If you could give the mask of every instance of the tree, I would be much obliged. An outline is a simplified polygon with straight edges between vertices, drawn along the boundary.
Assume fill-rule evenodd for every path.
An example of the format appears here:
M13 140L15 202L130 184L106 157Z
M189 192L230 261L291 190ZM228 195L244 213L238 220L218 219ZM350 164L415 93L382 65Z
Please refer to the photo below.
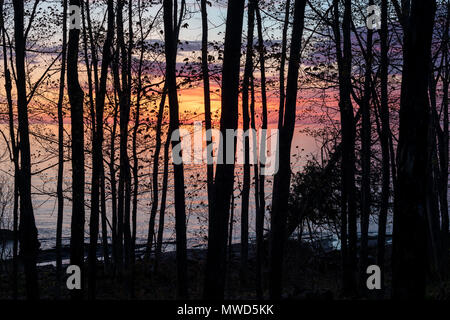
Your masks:
M343 263L343 288L345 294L351 294L355 293L356 285L356 245L357 237L356 233L355 170L355 125L351 95L352 86L351 79L351 66L352 62L351 35L350 31L352 18L351 11L351 0L344 1L344 14L342 26L343 36L343 50L341 47L341 36L339 16L339 2L336 0L333 2L334 12L334 22L333 27L335 39L337 60L339 72L339 105L341 121L342 149L343 147L341 167L342 182L341 197L341 248Z
M234 154L230 155L224 150L220 156L224 159L232 159L231 163L221 164L217 164L214 185L214 201L212 205L211 217L209 221L208 236L208 246L204 293L204 299L223 299L226 270L226 246L228 231L228 225L231 197L233 190L235 161ZM220 130L222 134L220 145L225 146L229 143L235 143L227 141L226 133L227 129L237 130L238 116L239 82L240 53L242 33L244 5L244 0L229 1L228 3L224 50L224 57L222 71L222 95L221 93L222 110L220 122Z
M378 230L377 255L377 263L381 270L382 274L382 287L384 288L383 281L384 283L386 233L387 217L389 204L390 182L390 160L389 141L390 131L389 116L388 93L388 49L388 0L382 0L381 7L381 19L380 42L381 51L380 70L380 78L381 94L380 103L381 131L380 140L382 156L382 179L381 204L379 217Z
M38 251L40 246L34 215L31 194L31 163L28 114L28 105L26 85L25 58L26 38L24 32L24 1L13 0L14 16L14 31L15 45L16 67L16 82L19 130L20 171L19 176L20 210L19 239L20 241L20 255L23 261L26 280L26 291L28 299L36 299L39 297L37 273L36 262Z
M3 62L5 77L5 90L8 107L8 121L9 125L10 147L11 158L14 165L14 193L13 216L13 272L12 276L13 280L13 295L14 299L17 299L18 291L18 230L19 206L19 175L20 171L19 162L19 151L14 124L14 114L12 96L12 84L11 73L8 66L7 44L6 39L6 33L4 21L4 0L0 1L0 26L2 37L2 44Z
M161 146L162 124L164 116L164 110L167 92L166 86L164 86L163 93L160 101L158 114L157 117L157 121L155 138L156 142L153 160L152 185L152 195L153 193L152 201L147 241L147 250L146 254L147 258L150 258L155 230L155 221L158 207L159 189L158 177L159 175L159 159L161 150ZM163 206L163 203L160 204Z
M262 172L263 164L260 162L260 167L259 180L258 177L258 166L255 164L255 193L257 213L255 229L256 229L256 290L258 298L261 299L263 295L262 280L262 273L264 246L264 221L266 208L265 197L265 176ZM262 159L266 156L265 143L266 139L265 130L267 129L268 121L267 99L265 61L265 46L262 31L262 21L259 7L257 1L256 6L256 10L258 37L259 65L260 65L261 81L262 111L262 127L261 125L262 135L260 149L260 159ZM252 114L252 128L255 129L255 115L253 109ZM281 103L284 107L284 99L280 99L280 115L282 110ZM284 96L284 89L280 87L280 94L282 90ZM290 6L289 0L288 0L286 6ZM284 76L280 75L280 80L282 77L284 83ZM257 187L259 182L259 188ZM288 16L289 9L287 13Z
M441 198L442 228L441 226L443 242L442 248L444 253L448 253L450 245L449 242L449 223L448 200L447 196L448 188L448 181L449 145L449 94L450 72L449 47L450 10L450 4L447 0L447 9L445 26L444 31L444 36L442 42L442 49L443 55L442 59L444 68L442 89L443 93L442 102L443 124L443 130L441 131L442 141L439 145L439 155L441 166L441 175L440 182ZM446 261L446 257L444 261L444 267Z
M241 286L245 286L247 281L248 265L248 231L249 209L250 181L250 160L249 148L250 144L248 135L244 135L244 173L242 191L241 225L241 251L240 278ZM244 75L242 87L242 97L243 131L247 132L250 126L249 105L249 92L250 80L253 76L253 53L254 31L255 9L255 5L254 1L250 1L248 7L248 26L247 39L246 58Z
M84 127L83 116L84 94L79 82L78 63L78 59L80 30L72 27L69 32L69 36L67 52L67 77L68 93L71 109L72 158L72 219L71 224L70 253L70 261L71 265L78 265L82 270L84 262L84 231L85 219L84 196L85 178L84 155ZM69 5L81 7L80 0L70 0ZM73 298L81 298L83 293L74 291Z
M177 92L176 73L176 57L179 28L178 23L173 16L173 11L177 12L174 8L172 0L164 0L163 4L164 8L164 24L165 46L166 68L166 81L168 93L170 121L169 135L179 129L179 108ZM184 167L182 163L178 164L174 164L174 179L175 217L176 241L177 281L177 293L179 298L188 298L187 278L186 217L185 208ZM172 148L176 148L177 142L172 140Z
M155 253L155 266L154 270L157 271L162 249L163 236L164 232L165 211L166 207L166 202L168 183L169 158L170 138L168 134L164 147L164 158L163 181L161 201L160 212L158 227L157 241Z
M92 189L91 198L90 233L89 260L89 273L88 277L89 291L89 298L94 299L96 295L96 275L97 253L97 247L99 228L100 190L101 178L103 171L103 140L104 142L103 128L106 88L109 68L112 58L111 48L113 43L114 33L114 4L112 0L108 0L108 27L105 42L103 48L102 61L99 88L95 103L96 108L95 112L96 118L93 151Z
M281 128L283 124L284 117L285 97L286 94L285 89L285 70L287 50L287 34L289 26L289 19L291 7L291 0L286 0L285 11L285 17L283 26L282 39L282 46L280 60L280 64L279 85L280 97L279 110L278 127Z
M118 47L120 54L121 85L118 91L119 95L120 117L120 163L118 193L118 200L119 238L121 233L123 234L123 256L125 264L126 272L128 279L131 256L131 230L130 221L131 199L131 179L130 164L128 152L128 128L130 115L131 99L131 70L129 58L131 47L127 48L125 41L124 24L123 12L125 4L124 0L118 1L117 16L117 37ZM130 43L133 41L130 35Z
M62 0L63 10L63 29L61 67L59 94L57 107L58 119L58 166L57 189L58 208L57 215L56 246L56 296L59 296L62 268L62 232L63 224L64 202L63 186L64 170L64 122L63 107L65 88L66 58L67 60L67 0Z
M269 257L270 261L269 287L271 299L280 299L282 294L283 253L284 249L287 219L288 202L290 187L291 170L290 165L292 140L295 127L298 83L301 50L306 2L305 0L296 0L294 7L294 17L287 82L285 108L283 124L279 129L279 148L275 151L279 153L278 171L275 175L273 189L272 203Z
M370 176L371 170L371 108L372 76L373 50L372 45L373 32L370 28L367 32L366 46L365 55L366 67L364 79L364 90L361 107L362 111L362 125L360 134L361 138L361 157L362 167L361 200L361 234L360 265L360 280L361 288L365 288L366 271L368 264L368 240L369 222L371 211L371 180ZM369 0L369 5L373 5L373 0Z
M427 250L426 225L426 186L427 174L429 121L430 106L427 88L430 69L431 45L434 15L436 7L436 0L427 2L412 0L410 13L405 24L404 53L400 110L400 127L397 154L398 168L395 195L393 247L392 259L393 263L393 297L401 299L423 298L425 294Z
M205 129L208 134L212 128L211 121L211 109L210 86L210 82L208 62L208 25L207 2L206 0L201 0L202 28L202 63L203 85L204 94L205 116ZM207 181L208 203L208 215L210 220L212 218L211 213L212 205L214 197L213 195L214 169L213 164L209 159L207 166ZM207 135L207 154L210 155L212 148L212 137Z

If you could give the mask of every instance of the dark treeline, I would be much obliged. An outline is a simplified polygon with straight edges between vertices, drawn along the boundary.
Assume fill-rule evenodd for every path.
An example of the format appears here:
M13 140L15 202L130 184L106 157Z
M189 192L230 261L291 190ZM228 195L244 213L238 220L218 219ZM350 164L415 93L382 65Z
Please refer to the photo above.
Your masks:
M0 275L5 275L5 297L93 299L105 297L101 283L110 278L124 297L136 298L160 279L173 279L176 286L167 297L215 300L240 297L262 299L305 298L310 287L330 290L335 298L450 298L448 183L449 141L448 113L450 72L449 51L450 4L448 0L286 1L258 0L208 1L204 0L114 1L61 0L59 4L43 0L0 0L1 83L0 130L5 148L0 159L11 165L9 183L0 178ZM53 288L44 283L46 269L37 266L41 253L34 200L38 195L56 199L55 270L51 272ZM207 164L193 168L188 163L171 162L171 151L179 150L180 129L200 120L206 129L220 129L221 139L206 133ZM264 142L271 139L269 130L258 139L249 134L242 139L244 164L237 163L237 151L224 148L220 155L227 163L212 163L213 145L238 145L226 132L239 130L278 129L277 164L277 172L266 176L268 151ZM82 271L82 289L65 294L64 252ZM184 93L201 87L202 112L184 109ZM298 146L298 136L311 136L319 147L318 153L303 159ZM380 266L381 288L375 295L366 286L368 266ZM204 220L197 221L201 231L191 231L192 200L201 198ZM206 247L197 262L188 240L194 232ZM164 252L167 229L174 235L174 259ZM146 214L146 238L141 251L139 216ZM41 185L31 180L47 174L54 176L51 192L45 182ZM4 258L6 230L11 230L12 251L8 259ZM325 235L335 237L339 244L330 250L324 248ZM63 245L63 232L71 233L69 247ZM232 242L235 229L240 234L238 248ZM196 31L198 42L183 39ZM70 212L70 231L63 228ZM226 13L225 18L213 14L218 9ZM189 30L196 17L200 26ZM56 134L47 126L56 124Z

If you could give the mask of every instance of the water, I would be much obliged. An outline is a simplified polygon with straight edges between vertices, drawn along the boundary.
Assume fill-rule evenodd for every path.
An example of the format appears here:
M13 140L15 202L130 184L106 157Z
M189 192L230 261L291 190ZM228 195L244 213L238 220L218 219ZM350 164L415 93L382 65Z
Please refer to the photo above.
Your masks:
M43 140L31 137L32 152L33 172L39 172L32 177L33 205L39 240L43 250L54 248L55 244L57 215L56 180L56 142L44 144ZM203 247L206 243L207 227L208 223L207 214L206 167L197 165L186 165L185 170L187 227L188 248ZM151 200L151 195L149 187L151 182L152 162L143 160L139 187L140 191L137 215L137 244L146 243L147 239ZM293 145L293 154L297 154L303 157L293 159L293 171L300 170L306 159L306 155L316 152L317 146L314 139L296 130ZM166 219L163 239L165 243L164 250L174 250L175 231L172 174L169 173L169 187L167 196ZM70 240L71 202L65 199L62 239L63 245L68 245ZM242 182L242 166L237 166L236 171L235 211L234 216L238 226L240 213L240 192L239 188ZM0 174L12 185L13 168L8 158L4 155L0 160L1 165ZM50 137L56 137L56 125L32 125L31 130ZM254 237L255 213L253 186L250 195L249 232L251 238ZM64 188L66 197L70 197L71 179L70 161L65 163L65 169ZM270 205L272 177L266 177L266 193L268 205ZM87 206L86 213L85 242L89 241L89 210ZM86 202L88 206L89 202L90 175L87 170L86 175ZM111 222L111 200L107 191L107 218ZM240 228L233 227L233 242L238 242L240 237ZM0 123L0 129L6 133L7 126ZM86 155L86 165L90 166L90 155ZM144 154L150 159L151 146ZM0 150L5 150L5 144L3 140L0 144ZM162 186L162 162L159 177ZM55 156L50 156L49 150L53 150ZM159 210L156 222L156 229L158 225ZM89 148L89 139L85 142ZM41 172L45 167L50 169Z

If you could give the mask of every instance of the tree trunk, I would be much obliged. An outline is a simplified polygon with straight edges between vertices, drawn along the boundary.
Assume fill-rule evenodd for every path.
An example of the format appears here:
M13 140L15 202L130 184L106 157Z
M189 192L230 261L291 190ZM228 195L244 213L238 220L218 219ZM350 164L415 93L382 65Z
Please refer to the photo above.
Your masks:
M132 76L128 67L128 55L125 43L124 27L123 18L124 0L120 0L118 4L117 17L117 38L120 51L121 71L121 76L122 86L119 94L120 116L120 168L119 177L118 200L118 211L119 227L122 220L122 227L124 244L123 247L123 254L127 276L129 270L131 255L131 239L130 216L130 180L131 176L130 171L130 165L128 153L128 131L130 112L130 90L128 78Z
M365 291L366 287L366 271L368 264L368 238L369 222L371 211L371 191L370 187L371 161L371 109L372 75L372 62L373 58L372 47L372 42L373 32L370 28L367 32L366 49L366 58L365 56L366 65L364 85L364 94L362 104L362 115L361 142L362 181L361 186L361 236L360 259L360 288ZM373 5L373 0L369 0L369 5Z
M228 251L228 262L231 263L232 258L233 254L232 250L233 232L234 220L235 202L235 198L234 193L233 191L231 198L231 206L229 222L229 226L228 243L228 247L227 245Z
M166 202L168 182L169 159L170 137L168 134L164 147L164 163L163 180L161 200L160 213L158 227L158 231L156 248L155 253L155 273L157 272L158 264L159 263L162 250L162 246L164 231L165 216Z
M343 51L341 48L341 42L338 1L334 0L334 10L335 20L333 24L336 44L336 50L339 72L339 103L341 122L342 147L341 176L342 181L341 196L341 248L343 263L343 288L344 294L350 295L355 293L356 287L356 246L357 236L356 231L355 173L355 126L352 102L351 99L351 65L352 61L350 28L351 24L351 0L344 1L344 16L342 28L343 32Z
M242 288L247 284L248 263L248 230L249 208L250 182L250 173L249 136L244 135L244 171L243 184L241 198L242 203L241 212L241 247L240 260L240 284ZM242 100L243 128L244 134L248 131L250 126L249 105L249 93L250 79L253 75L253 51L254 31L255 9L255 5L254 1L250 1L248 7L248 22L247 43L245 69L242 87Z
M380 139L382 158L382 181L381 204L378 226L377 259L377 263L381 271L381 284L384 289L385 262L386 228L389 204L390 182L390 164L389 139L390 131L389 116L388 93L388 49L388 0L382 0L381 7L381 29L380 33L381 57L380 65L381 95L380 107L381 127L382 125Z
M240 56L243 20L244 4L245 0L237 0L228 2L224 55L222 74L222 110L220 124L220 128L222 135L220 143L224 150L222 151L224 162L227 158L231 163L217 165L214 186L214 202L209 223L208 247L204 294L204 299L223 299L224 295L224 288L226 272L226 244L228 231L227 224L229 217L230 205L230 201L233 190L234 182L235 154L227 154L225 146L229 143L235 142L227 142L226 131L228 129L236 130L238 119L239 79Z
M442 194L441 198L442 228L444 260L444 266L446 266L448 261L448 254L450 245L449 232L449 209L447 193L448 195L448 176L449 172L448 168L449 158L449 95L450 70L449 49L449 35L450 13L450 3L447 2L447 12L445 33L443 41L443 50L444 55L443 59L445 68L444 74L443 87L442 112L443 112L443 142L440 148L441 172L441 184ZM448 271L445 271L445 276L448 276Z
M255 165L255 185L259 184L259 188L255 187L256 195L259 191L259 196L256 196L256 201L260 201L257 205L256 230L256 290L258 299L263 299L262 275L264 248L264 222L266 206L265 201L265 175L261 173L264 167L262 159L265 159L266 155L265 143L267 135L266 133L268 122L267 96L266 89L265 53L265 48L262 30L262 21L258 3L256 4L256 10L258 37L258 42L259 60L261 76L262 113L262 134L260 148L260 171L259 180L257 174L258 169ZM252 112L252 118L253 129L255 129L254 109ZM287 1L287 6L290 7L290 0ZM284 96L284 88L280 88L280 94L282 90ZM284 83L284 75L280 78ZM281 103L284 105L284 98Z
M108 224L106 212L106 197L105 174L105 169L103 165L100 180L101 186L100 184L101 202L101 215L102 237L102 244L104 263L104 267L105 271L109 270L110 268L109 246L108 241Z
M13 269L12 276L13 298L18 299L18 265L19 267L18 258L18 223L19 215L18 217L19 203L19 176L20 172L19 161L19 154L18 145L16 141L16 137L14 125L14 115L12 95L12 85L11 74L8 65L7 45L4 24L4 18L3 14L4 6L4 1L0 0L0 28L2 36L2 45L5 80L5 90L8 108L8 116L10 140L12 155L12 159L14 166L14 193L13 216Z
M294 19L287 82L285 109L283 125L279 129L279 146L277 151L279 152L279 167L274 179L271 223L270 244L270 251L269 290L271 299L281 299L282 293L282 285L283 263L289 194L290 190L291 166L290 168L291 156L291 146L295 127L299 69L301 56L300 55L304 25L304 20L306 0L295 0Z
M94 141L92 149L93 162L92 179L91 207L90 226L89 266L88 280L89 288L89 299L95 299L96 293L96 274L97 252L97 247L99 228L100 196L101 178L104 171L103 164L103 142L104 138L103 131L104 112L106 89L109 67L112 59L111 51L114 35L114 4L112 0L108 0L108 29L103 49L102 58L102 62L99 88L95 103L96 110L95 111L96 121L95 126Z
M84 93L79 83L78 76L78 59L80 30L76 29L71 29L69 33L67 65L67 76L68 92L71 108L72 153L72 197L73 205L72 210L71 233L70 248L71 246L71 254L70 261L71 265L76 265L83 269L84 255L84 229L85 219L84 196L85 179L84 156L84 130L83 115ZM82 291L73 291L73 298L82 298ZM80 0L70 0L70 5L80 6Z
M158 111L156 131L155 137L156 141L155 150L153 158L152 186L153 197L149 222L149 227L147 241L146 257L150 258L155 230L155 221L158 207L159 189L159 184L158 180L159 172L159 157L161 148L162 123L164 116L164 111L167 92L166 86L165 84L163 91Z
M201 0L202 28L202 62L203 84L204 95L205 113L205 129L207 133L207 155L210 155L212 150L212 136L209 134L212 127L211 120L211 110L210 87L208 60L208 30L207 1L205 0ZM208 213L209 219L213 219L211 214L213 202L213 193L214 167L212 159L207 159L207 181L208 203Z
M24 1L13 0L14 14L14 31L15 45L16 67L16 83L18 112L19 134L20 142L19 146L20 156L19 190L20 196L20 220L19 229L20 255L23 261L26 283L26 293L28 299L38 299L39 295L36 263L38 251L40 246L34 217L31 193L31 162L29 132L28 109L26 85L25 60L25 54L26 40L24 34Z
M60 296L61 279L62 269L62 230L63 224L64 202L63 188L64 168L64 127L63 104L65 88L66 59L67 57L67 0L63 0L63 24L62 55L59 93L57 109L58 119L58 165L57 188L57 200L58 204L57 215L56 246L56 298Z
M112 255L114 263L114 267L120 270L121 268L121 256L119 253L121 245L121 241L119 241L118 223L117 202L117 190L115 162L115 143L117 127L118 111L118 106L115 98L115 102L113 114L113 125L110 140L110 158L109 163L110 185L111 191L112 213ZM117 63L113 62L113 73L115 78L114 83L117 83L117 71L116 64ZM115 89L114 92L115 97L117 89Z
M184 168L183 164L174 164L174 185L176 242L177 278L177 292L178 298L188 298L187 273L187 252L185 203L184 178ZM176 18L173 13L174 6L172 0L163 0L164 12L164 22L166 69L166 79L169 102L170 124L169 135L179 129L179 108L177 92L176 73L176 57L178 34L178 28L176 22ZM172 141L172 148L175 148L178 142Z
M289 26L289 20L291 4L291 0L286 0L285 9L285 18L283 27L282 38L282 45L280 61L280 74L279 78L280 86L280 94L279 113L278 126L280 129L283 125L284 116L285 96L286 95L285 90L285 70L287 50L287 34Z
M429 111L428 86L432 34L434 15L436 4L435 0L427 2L412 0L411 13L405 32L404 47L404 55L400 109L400 131L397 152L398 166L395 196L394 227L393 252L393 297L399 299L425 298L427 249L426 226L426 186L423 182L427 180L428 140Z

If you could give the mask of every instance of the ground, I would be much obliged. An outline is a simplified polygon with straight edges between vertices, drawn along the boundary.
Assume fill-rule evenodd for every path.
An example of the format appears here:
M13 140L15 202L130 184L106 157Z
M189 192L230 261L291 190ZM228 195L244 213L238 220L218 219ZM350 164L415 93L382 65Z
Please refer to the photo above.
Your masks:
M296 241L292 241L288 244L285 265L283 298L288 299L350 299L354 298L363 299L381 299L389 297L389 292L372 291L357 297L343 297L340 292L340 256L338 251L320 252ZM172 251L163 255L157 271L152 270L154 265L153 260L147 261L138 257L136 264L134 287L135 299L156 300L171 300L176 298L176 282L175 255ZM226 284L226 299L243 300L255 299L255 270L254 247L250 245L249 264L249 278L247 287L241 287L239 282L240 246L237 244L232 246L231 260L228 266L228 272ZM98 268L97 299L129 299L126 277L113 276L113 272L105 269L104 265L99 263ZM193 249L188 251L189 294L191 299L201 299L202 293L206 251L202 249ZM39 270L40 294L42 299L55 299L55 266L41 266ZM444 282L437 279L429 279L428 298L433 299L450 299L450 282ZM0 276L0 299L12 299L10 276L4 271ZM61 294L60 299L70 299L70 293L65 286L65 279L61 285ZM19 282L19 296L24 298L24 278L21 272ZM386 287L390 288L390 273L386 277ZM263 278L267 279L267 270L264 270ZM263 285L267 289L267 282ZM268 293L266 289L266 298Z

